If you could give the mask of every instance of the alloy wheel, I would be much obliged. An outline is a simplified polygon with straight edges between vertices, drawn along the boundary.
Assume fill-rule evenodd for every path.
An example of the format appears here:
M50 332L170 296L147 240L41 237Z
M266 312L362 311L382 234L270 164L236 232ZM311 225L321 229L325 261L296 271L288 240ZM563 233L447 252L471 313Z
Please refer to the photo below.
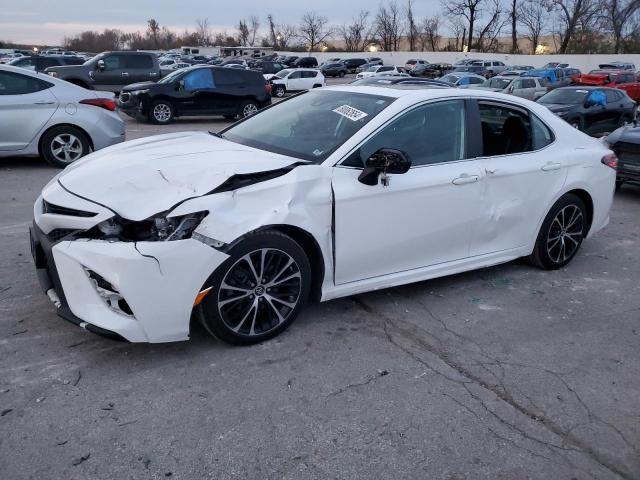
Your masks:
M547 251L551 260L556 263L561 263L565 262L575 254L582 240L584 229L584 218L581 209L576 205L571 204L566 206L559 211L553 220L549 229L547 240Z
M302 279L299 266L291 256L282 250L271 248L264 248L248 253L236 261L226 273L220 285L218 296L218 311L226 326L235 333L248 336L260 335L276 328L288 319L301 299Z
M168 121L171 117L171 109L168 104L162 103L158 103L153 109L153 115L155 120L163 123Z
M251 103L249 103L243 107L243 116L246 117L253 115L258 112L258 108L255 104Z
M53 139L50 146L52 154L58 161L66 163L71 163L79 158L83 155L83 148L80 139L74 135L69 133L56 135Z

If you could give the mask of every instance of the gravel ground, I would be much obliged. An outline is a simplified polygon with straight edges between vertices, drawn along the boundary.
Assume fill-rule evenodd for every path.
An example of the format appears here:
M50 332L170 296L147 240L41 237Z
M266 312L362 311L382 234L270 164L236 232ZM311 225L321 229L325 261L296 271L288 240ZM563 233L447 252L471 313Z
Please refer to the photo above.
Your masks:
M5 479L138 479L147 478L206 479L255 478L292 479L361 479L420 478L456 480L497 479L640 479L640 348L640 188L626 186L616 194L609 227L585 243L579 255L566 269L546 273L520 262L310 306L287 332L274 340L249 348L230 347L196 329L189 342L155 345L119 343L90 334L59 318L39 287L30 256L27 231L33 202L43 185L57 172L39 159L0 159L0 412L0 471ZM227 123L214 119L186 119L165 128L126 120L129 139L167 131L220 129Z

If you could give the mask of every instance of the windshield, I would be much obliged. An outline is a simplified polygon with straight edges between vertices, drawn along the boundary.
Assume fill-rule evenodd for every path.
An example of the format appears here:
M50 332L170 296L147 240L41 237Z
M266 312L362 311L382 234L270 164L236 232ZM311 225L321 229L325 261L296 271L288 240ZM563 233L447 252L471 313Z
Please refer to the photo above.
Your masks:
M588 90L580 89L572 89L559 89L553 90L539 99L539 103L554 104L561 104L570 105L583 103L589 92Z
M375 72L377 71L379 67L377 66L372 66L370 67L365 71L370 72Z
M459 76L453 75L445 75L444 77L440 78L440 80L451 84L455 84L460 78Z
M509 85L513 80L511 79L497 78L493 78L491 79L486 81L482 86L492 88L500 89L504 89L508 87Z
M295 157L316 163L320 163L384 109L395 100L389 97L345 91L313 90L293 97L261 112L222 132L224 138L234 142L275 153Z
M287 76L292 70L290 69L284 69L275 74L275 78L276 77L281 79Z
M106 53L102 53L100 54L99 54L86 61L83 65L96 65L99 60L104 58L105 54Z

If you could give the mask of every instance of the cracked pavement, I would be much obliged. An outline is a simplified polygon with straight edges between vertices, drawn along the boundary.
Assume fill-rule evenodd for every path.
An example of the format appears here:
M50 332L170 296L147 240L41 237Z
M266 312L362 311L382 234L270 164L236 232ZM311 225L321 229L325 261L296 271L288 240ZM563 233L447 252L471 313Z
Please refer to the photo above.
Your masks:
M249 348L232 347L213 340L197 326L188 342L158 345L134 345L107 340L80 329L56 316L52 305L41 292L30 257L27 232L33 202L42 186L57 172L37 159L0 159L0 359L0 471L11 480L58 478L73 479L204 478L347 479L427 478L453 480L500 479L640 479L640 188L625 186L616 196L609 228L584 243L580 254L562 271L544 272L519 262L310 306L287 332L274 340ZM218 129L226 124L216 119L179 121L168 128L127 121L129 139L169 130Z

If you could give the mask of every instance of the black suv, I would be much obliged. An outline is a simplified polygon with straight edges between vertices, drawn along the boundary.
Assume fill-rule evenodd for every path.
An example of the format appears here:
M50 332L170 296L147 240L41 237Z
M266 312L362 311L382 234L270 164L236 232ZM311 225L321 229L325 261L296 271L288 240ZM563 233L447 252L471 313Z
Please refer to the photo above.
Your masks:
M27 69L34 70L38 72L44 71L46 68L55 66L76 65L82 65L85 61L83 58L75 56L43 56L34 55L17 58L8 63L10 65Z
M318 66L317 58L313 57L300 57L293 63L293 67L298 68L314 68Z
M363 58L349 58L351 59L346 59L342 61L349 73L355 73L357 68L367 63L367 61Z
M122 89L119 99L119 105L122 111L133 118L146 118L155 123L168 124L176 117L198 115L221 115L229 119L249 116L271 103L271 88L260 72L254 71L204 65L191 67L175 71L157 82L147 82L128 85Z

